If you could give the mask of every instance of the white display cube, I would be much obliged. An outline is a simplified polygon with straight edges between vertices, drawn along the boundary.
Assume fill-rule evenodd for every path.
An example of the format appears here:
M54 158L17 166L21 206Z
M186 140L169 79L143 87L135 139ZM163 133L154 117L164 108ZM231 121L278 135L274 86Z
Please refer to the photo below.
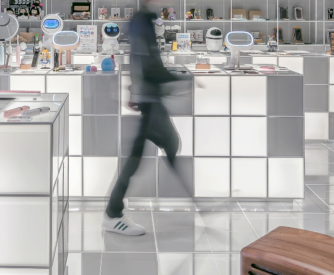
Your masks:
M36 274L41 275L54 273L52 268L58 265L58 258L66 261L64 247L64 233L59 231L69 227L62 224L68 221L63 218L68 210L68 131L64 128L69 125L65 110L68 103L68 94L60 94L56 97L44 94L34 97L30 96L18 97L14 93L9 103L0 111L0 164L1 168L0 179L0 217L2 221L0 228L0 267L11 267L11 269L0 269L0 274L17 274L21 275ZM14 122L4 118L4 111L20 106L28 106L32 108L50 107L50 112L45 114L32 117L31 121L18 120ZM64 270L57 268L57 275L64 275ZM57 247L62 247L58 252ZM59 241L63 244L58 246Z

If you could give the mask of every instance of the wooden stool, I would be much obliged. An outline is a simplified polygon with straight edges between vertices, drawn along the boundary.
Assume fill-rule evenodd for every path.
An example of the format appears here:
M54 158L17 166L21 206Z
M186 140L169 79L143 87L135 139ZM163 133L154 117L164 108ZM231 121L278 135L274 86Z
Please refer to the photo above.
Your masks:
M241 274L244 275L307 275L334 275L334 238L329 236L304 230L285 227L279 227L263 237L254 242L241 250Z

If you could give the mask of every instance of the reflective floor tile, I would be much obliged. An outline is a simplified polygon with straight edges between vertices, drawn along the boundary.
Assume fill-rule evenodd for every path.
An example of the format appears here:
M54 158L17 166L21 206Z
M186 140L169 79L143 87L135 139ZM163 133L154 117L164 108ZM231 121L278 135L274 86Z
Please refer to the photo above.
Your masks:
M329 214L312 214L296 213L292 213L292 215L302 227L303 229L323 234L329 235L334 237L334 219L333 221Z
M197 213L154 213L154 219L156 235L158 247L159 252L207 252L211 251L209 244L204 231L204 227L200 215Z
M222 201L217 202L211 201L213 202L208 201L206 202L195 202L196 207L196 211L201 212L240 212L242 211L237 202L229 202L231 201L221 202Z
M164 275L208 275L206 274L215 275L220 275L221 273L219 272L215 257L215 255L211 254L185 254L177 253L179 254L169 253L159 253L159 256L161 272Z
M315 175L313 176L305 176L305 184L307 185L311 184L312 185L318 184L322 185L329 184L330 182L330 177L328 176L323 176Z
M329 208L326 206L324 202L323 202L319 199L314 198L310 198L307 196L306 195L304 199L296 199L295 202L302 208L303 212L308 213L324 213L329 212Z
M147 232L145 235L139 236L127 236L110 232L104 231L104 251L107 252L156 252L155 245L154 235L152 223L151 213L140 213L134 212L129 214L134 222L144 226Z
M102 258L101 275L136 275L134 274L143 275L158 275L158 268L156 254L154 253L124 253L120 254L116 253L110 254L103 254Z
M107 203L107 201L70 201L69 208L70 213L71 211L76 212L74 211L87 212L91 212L89 211L96 212L100 212L105 211Z
M157 198L159 199L153 199L151 200L153 212L195 212L196 210L196 206L194 202L181 200L175 199L163 199Z
M293 202L282 202L283 205L288 211L293 212L299 212L303 211L303 210L300 205L296 202L296 200L291 201Z
M238 274L240 274L240 255L239 253L233 254L214 254L215 259L216 261L221 275Z
M70 253L69 252L67 261L68 273L67 275L82 275L82 254L80 253Z
M239 202L241 207L243 211L248 212L284 212L288 211L288 209L284 207L284 205L280 202Z
M100 275L101 257L102 257L101 253L82 253L81 258L82 258L81 267L81 274L79 275ZM69 269L70 271L70 266Z
M284 226L296 228L302 228L301 226L296 220L290 213L245 213L252 226L258 235L260 237L265 236L264 235L280 226Z
M83 213L79 212L69 212L69 251L82 251L82 229L83 231L82 224L82 219Z
M103 232L101 226L103 219L104 212L84 212L83 215L83 250L86 251L96 251L101 252L103 248L104 243L103 238Z
M143 201L138 201L135 199L130 198L128 199L124 199L128 202L126 203L125 204L125 208L124 212L138 211L142 212L142 211L146 212L146 211L150 212L152 210L151 203L149 200Z

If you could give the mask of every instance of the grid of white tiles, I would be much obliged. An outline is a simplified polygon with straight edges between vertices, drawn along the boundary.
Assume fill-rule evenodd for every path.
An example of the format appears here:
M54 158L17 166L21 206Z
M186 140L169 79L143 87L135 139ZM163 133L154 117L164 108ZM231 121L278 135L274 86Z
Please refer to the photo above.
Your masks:
M194 197L242 197L299 198L303 197L303 149L294 155L285 148L285 153L277 154L276 145L270 145L270 137L276 133L269 129L270 123L284 117L285 113L272 116L268 113L268 76L229 76L225 74L217 76L196 76L194 82L194 90L192 94L166 104L170 106L176 102L178 109L171 113L173 123L178 131L181 139L180 155L178 160L183 170L183 179L193 192ZM41 89L49 93L69 92L69 127L70 131L69 148L71 172L70 179L70 196L99 197L108 197L131 147L133 135L138 124L139 116L125 107L128 96L129 76L124 73L121 77L118 72L113 75L89 75L78 72L74 74L59 74L51 72L44 75L30 75L27 79L30 89ZM148 143L141 166L131 185L128 196L133 197L182 197L186 196L168 168L164 163L162 153L152 144ZM10 75L10 88L16 88L26 75ZM297 147L302 148L303 138L297 137ZM302 121L302 114L290 115L288 119L296 117ZM204 82L204 89L197 86L196 82ZM285 133L290 128L284 128L281 132ZM276 152L270 153L272 146ZM239 171L249 171L248 175ZM284 77L280 77L281 82L285 81Z
M37 98L36 102L28 101L23 97L17 99L7 108L11 109L23 105L28 105L32 108L44 106L50 106L50 121L34 119L31 123L16 124L4 122L0 124L0 148L1 154L0 161L1 165L0 186L0 217L2 221L0 229L0 274L9 274L26 275L30 274L47 275L63 275L67 258L68 246L68 201L69 197L68 188L69 183L68 178L69 169L68 146L68 98L66 94L59 97Z

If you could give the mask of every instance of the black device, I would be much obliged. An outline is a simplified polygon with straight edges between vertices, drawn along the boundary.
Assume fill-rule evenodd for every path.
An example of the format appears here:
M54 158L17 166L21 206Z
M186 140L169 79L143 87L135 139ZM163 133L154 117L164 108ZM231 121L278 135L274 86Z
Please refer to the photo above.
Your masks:
M283 20L285 19L289 19L288 8L289 7L279 7L279 19Z
M214 13L213 9L208 9L206 10L207 20L212 20L214 17Z
M192 19L195 19L195 9L191 9L190 11L192 15Z
M334 9L332 8L328 8L328 20L333 20L334 18Z
M38 59L40 51L40 48L38 47L34 47L34 50L32 64L32 68L36 68L37 66Z
M54 68L59 68L59 54L60 53L56 52L54 54Z

